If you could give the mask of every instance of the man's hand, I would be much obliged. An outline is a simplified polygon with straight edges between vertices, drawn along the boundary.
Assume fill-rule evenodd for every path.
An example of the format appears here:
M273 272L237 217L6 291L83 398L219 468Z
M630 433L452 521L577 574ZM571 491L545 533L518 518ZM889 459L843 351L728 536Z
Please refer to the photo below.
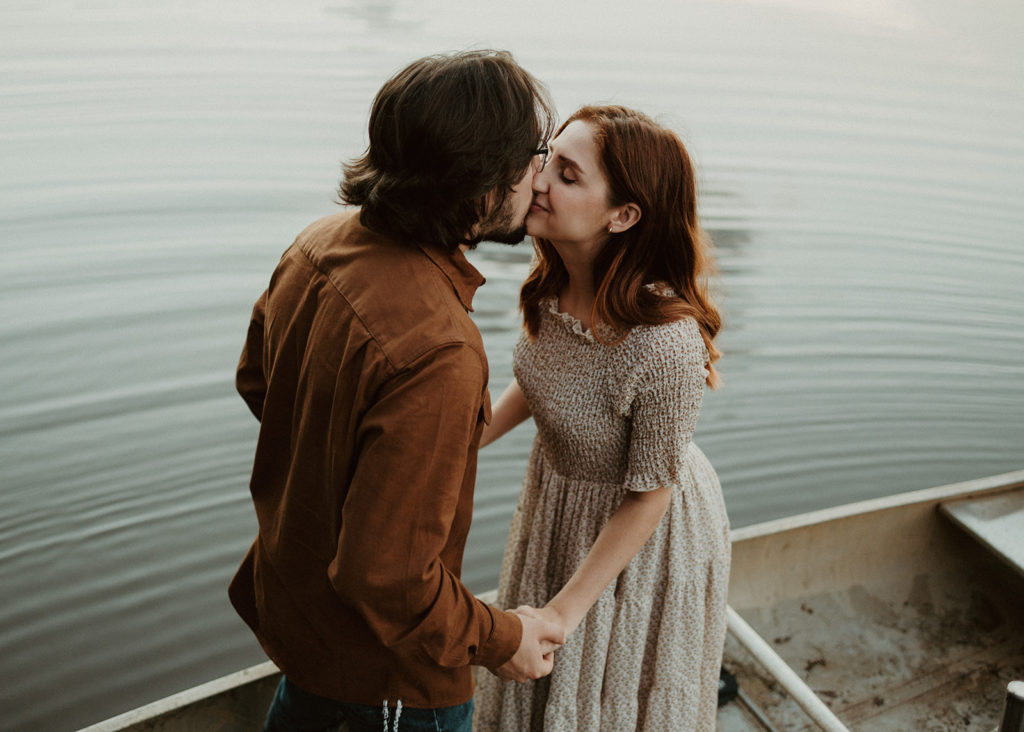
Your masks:
M552 672L554 651L564 643L565 635L560 626L547 620L516 611L522 624L522 638L519 648L509 661L492 671L502 679L521 682L538 679ZM521 608L526 611L533 608Z

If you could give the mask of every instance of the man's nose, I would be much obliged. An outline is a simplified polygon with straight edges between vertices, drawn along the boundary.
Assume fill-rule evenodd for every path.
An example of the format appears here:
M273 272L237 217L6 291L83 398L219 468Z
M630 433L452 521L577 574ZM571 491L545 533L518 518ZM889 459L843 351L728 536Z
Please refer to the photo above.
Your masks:
M545 174L547 170L547 165L545 168L534 173L532 183L532 190L535 192L546 192L548 185Z

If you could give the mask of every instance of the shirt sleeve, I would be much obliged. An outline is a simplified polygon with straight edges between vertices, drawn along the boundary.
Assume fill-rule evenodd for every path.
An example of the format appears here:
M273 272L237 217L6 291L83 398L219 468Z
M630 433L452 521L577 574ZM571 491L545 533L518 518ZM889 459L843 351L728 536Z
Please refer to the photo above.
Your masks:
M518 648L522 633L519 618L478 601L442 559L459 508L471 512L471 495L466 494L467 471L478 447L484 379L479 354L461 343L436 349L388 381L360 420L357 436L359 460L345 498L337 552L330 566L330 579L337 593L364 617L381 642L399 654L415 654L447 668L474 664L496 667L508 660Z
M267 384L264 369L264 331L265 313L268 294L266 290L255 304L252 313L246 339L236 372L236 389L258 420L262 419L263 405L267 390Z
M641 371L632 405L632 421L626 482L627 489L642 492L681 484L680 472L697 423L707 376L707 351L695 322L684 320L679 322L652 328L651 347L639 367Z

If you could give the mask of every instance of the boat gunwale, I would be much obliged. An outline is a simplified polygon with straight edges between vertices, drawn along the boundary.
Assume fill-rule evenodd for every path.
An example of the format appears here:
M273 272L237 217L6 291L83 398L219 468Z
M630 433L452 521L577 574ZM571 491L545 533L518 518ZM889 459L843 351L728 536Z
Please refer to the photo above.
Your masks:
M268 660L162 698L118 715L80 729L78 732L116 732L157 720L162 717L195 704L200 704L232 690L254 683L280 672L275 663Z
M891 509L955 499L959 500L984 495L994 495L1015 490L1024 487L1024 469L1001 474L935 487L899 493L887 496L817 510L732 529L730 533L733 545L745 541L836 521Z

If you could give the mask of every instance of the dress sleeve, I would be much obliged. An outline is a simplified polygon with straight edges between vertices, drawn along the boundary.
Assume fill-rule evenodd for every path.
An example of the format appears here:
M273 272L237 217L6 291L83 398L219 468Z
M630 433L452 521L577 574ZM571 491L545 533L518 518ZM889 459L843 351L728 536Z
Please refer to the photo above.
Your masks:
M680 471L698 419L708 371L706 367L708 356L704 342L694 321L688 319L679 322L651 328L651 337L642 362L638 365L639 373L631 410L632 422L625 487L629 490L642 492L681 484Z

